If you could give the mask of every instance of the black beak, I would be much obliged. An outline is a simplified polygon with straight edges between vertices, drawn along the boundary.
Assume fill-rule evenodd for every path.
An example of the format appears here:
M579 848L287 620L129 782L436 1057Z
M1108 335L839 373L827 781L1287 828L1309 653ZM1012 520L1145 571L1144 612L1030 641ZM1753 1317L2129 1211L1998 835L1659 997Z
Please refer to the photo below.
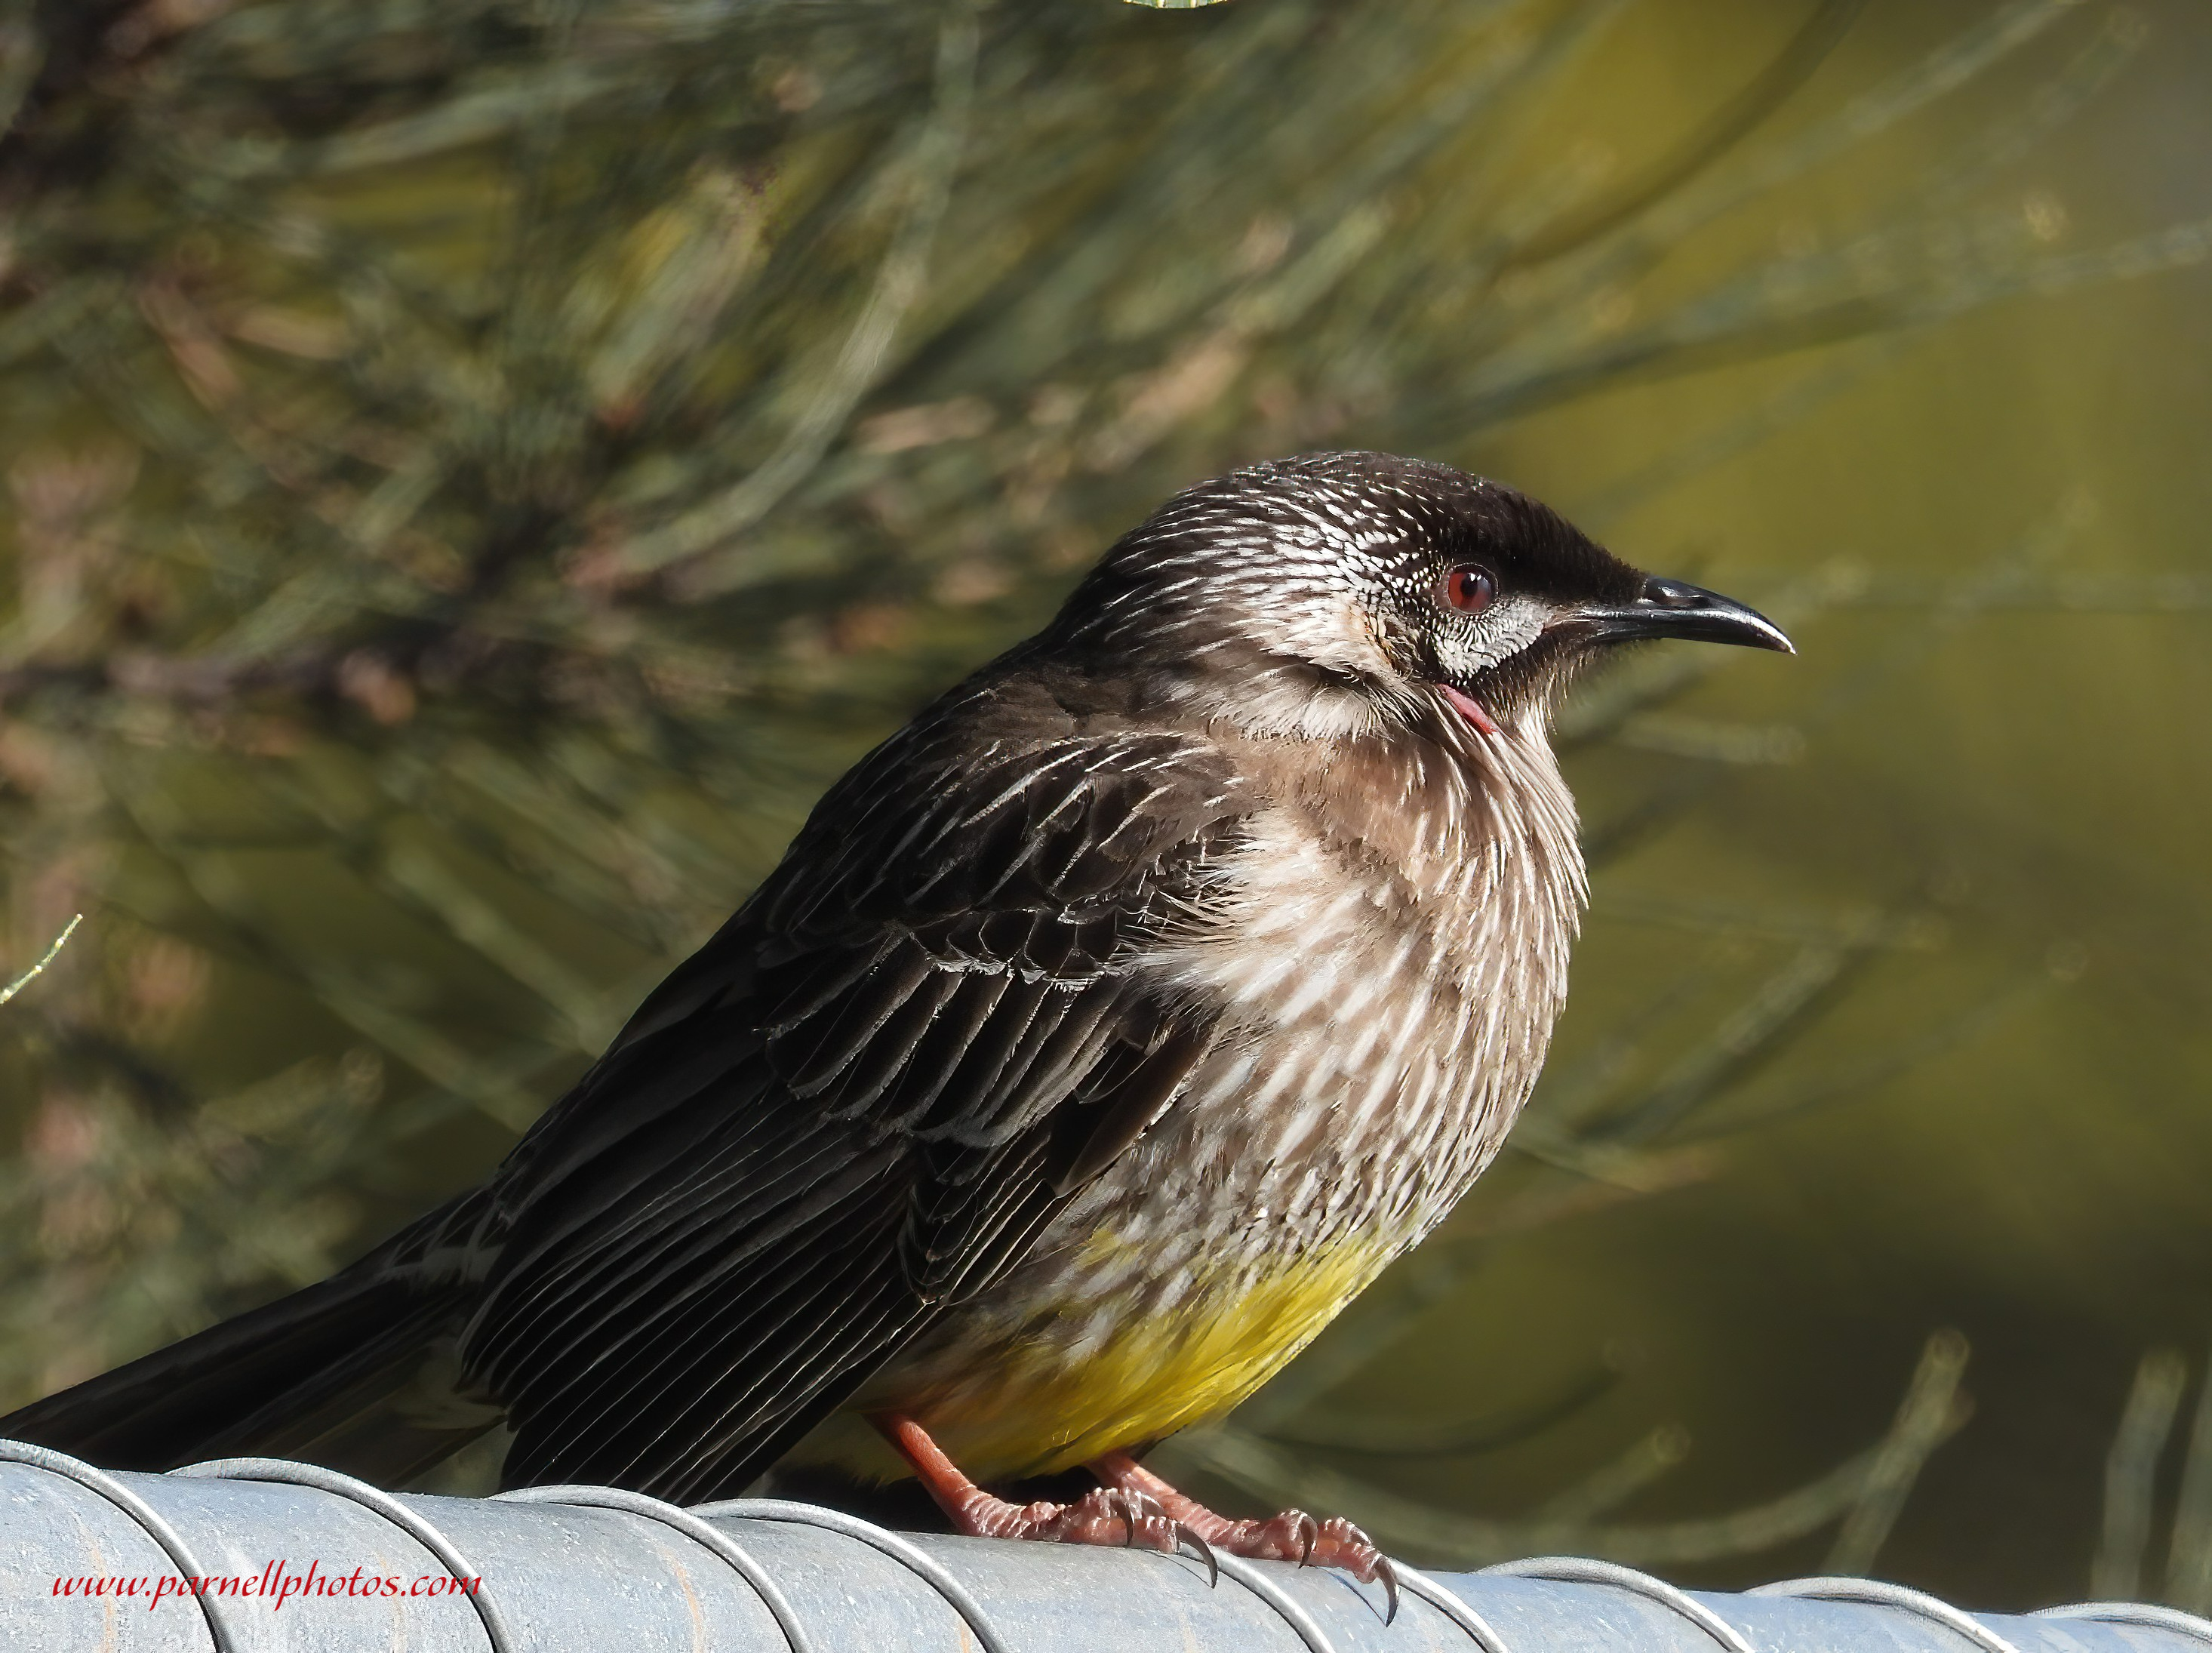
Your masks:
M1795 654L1794 645L1780 629L1757 611L1711 591L1677 580L1655 577L1648 579L1639 597L1629 604L1593 605L1571 611L1569 619L1586 624L1595 635L1612 641L1656 638L1680 639L1759 647Z

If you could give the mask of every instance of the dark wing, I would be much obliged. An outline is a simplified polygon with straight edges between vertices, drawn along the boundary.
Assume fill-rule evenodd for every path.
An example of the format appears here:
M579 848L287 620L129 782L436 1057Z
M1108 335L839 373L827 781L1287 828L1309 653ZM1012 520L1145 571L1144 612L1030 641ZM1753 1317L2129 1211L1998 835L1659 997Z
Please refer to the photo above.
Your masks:
M463 1346L469 1374L506 1403L517 1433L505 1473L510 1486L568 1480L618 1484L684 1503L740 1490L951 1303L1003 1275L1062 1205L1169 1107L1212 1036L1205 1014L1168 1000L1132 966L1150 939L1203 916L1248 805L1217 754L1181 736L1074 733L1065 718L1045 737L919 725L867 760L826 798L778 870L720 933L649 999L604 1060L515 1152L497 1182L496 1261Z

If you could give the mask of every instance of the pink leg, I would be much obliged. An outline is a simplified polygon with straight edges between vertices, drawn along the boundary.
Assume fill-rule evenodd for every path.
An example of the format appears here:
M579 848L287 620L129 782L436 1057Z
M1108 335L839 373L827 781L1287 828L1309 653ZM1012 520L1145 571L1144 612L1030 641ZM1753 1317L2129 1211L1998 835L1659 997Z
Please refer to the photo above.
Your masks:
M1140 1492L1103 1486L1071 1504L1039 1501L1018 1506L992 1495L969 1479L915 1420L900 1413L881 1413L870 1420L909 1464L931 1497L959 1531L966 1535L1152 1548L1171 1553L1186 1546L1205 1552L1203 1544Z

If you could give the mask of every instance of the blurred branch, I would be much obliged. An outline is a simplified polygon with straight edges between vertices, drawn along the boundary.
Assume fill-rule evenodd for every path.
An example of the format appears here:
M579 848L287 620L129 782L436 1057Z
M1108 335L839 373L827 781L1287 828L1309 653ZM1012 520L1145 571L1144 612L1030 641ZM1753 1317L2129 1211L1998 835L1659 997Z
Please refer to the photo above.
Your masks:
M38 4L36 0L14 0L5 9L4 68L0 68L0 88L4 88L5 126L0 128L0 198L20 198L52 171L83 169L109 137L76 130L64 124L58 133L41 131L40 118L46 110L105 76L112 76L149 40L147 31L129 29L131 13L153 10L137 0L74 0L67 6Z
M1619 1363L1610 1361L1595 1365L1553 1393L1472 1421L1455 1424L1375 1417L1342 1420L1322 1435L1278 1426L1257 1431L1279 1445L1298 1449L1348 1452L1375 1459L1431 1458L1480 1454L1528 1438L1575 1415L1613 1389L1622 1375Z
M358 863L377 884L402 901L407 909L439 925L544 1000L566 1024L574 1049L594 1055L617 1032L629 1006L609 1003L610 996L570 968L483 895L466 878L419 845L392 842Z
M2187 1379L2187 1363L2177 1351L2160 1349L2148 1352L2140 1363L2106 1460L2104 1486L2104 1512L2099 1545L2091 1572L2090 1593L2100 1600L2135 1599L2142 1586L2142 1571L2150 1539L2157 1468L2172 1431Z
M35 27L36 0L13 0L0 14L0 147L11 137L48 58L47 46Z
M1638 714L1624 720L1612 738L1619 746L1705 762L1744 765L1785 765L1802 760L1807 743L1802 732L1787 724L1750 724L1727 722L1671 713Z
M2107 10L2100 27L2086 46L2011 112L2000 113L1986 129L1925 172L1916 193L1929 209L1955 205L1968 191L2004 166L2024 156L2039 141L2076 115L2136 56L2150 33L2144 17L2124 6Z
M1763 981L1698 1045L1680 1057L1629 1106L1612 1115L1589 1133L1608 1145L1646 1144L1668 1131L1759 1063L1768 1060L1810 1024L1814 1013L1875 956L1875 944L1854 935L1836 945L1810 944Z
M974 93L978 30L975 11L967 0L954 0L942 27L938 46L935 106L910 145L902 145L911 172L903 212L878 273L872 290L833 362L779 446L745 479L655 531L634 538L615 559L615 567L629 576L648 573L702 552L760 521L812 471L876 380L901 324L923 293L929 257L949 202L965 143ZM743 548L710 557L686 573L684 584L688 593L699 597L726 591L745 580Z
M2208 1381L2201 1385L2191 1425L2174 1515L2163 1601L2185 1611L2202 1613L2212 1608L2212 1371L2208 1371Z
M1875 138L1935 100L1967 83L2067 16L2078 0L2014 0L1888 80L1735 170L1714 174L1652 203L1649 211L1621 225L1613 234L1533 287L1525 304L1560 307L1649 267L1684 240L1692 231Z
M1382 1546L1451 1566L1472 1567L1529 1554L1587 1553L1641 1566L1693 1564L1759 1553L1800 1538L1863 1508L1857 1530L1874 1533L1877 1544L1927 1457L1967 1420L1955 1389L1966 1349L1954 1332L1932 1337L1898 1418L1881 1443L1846 1461L1828 1474L1773 1500L1723 1516L1647 1525L1604 1524L1581 1520L1498 1519L1472 1516L1395 1493L1306 1461L1231 1424L1188 1431L1162 1444L1155 1457L1220 1476L1271 1504L1335 1509L1361 1526ZM1642 1462L1665 1456L1666 1448L1647 1442Z
M1777 55L1743 88L1711 112L1688 137L1639 176L1611 194L1556 220L1516 246L1504 260L1504 268L1549 260L1595 240L1668 197L1729 151L1793 95L1828 57L1864 9L1865 0L1823 0Z
M1728 941L1751 939L1793 943L1802 946L1861 947L1925 952L1942 946L1946 927L1923 912L1899 913L1869 906L1825 912L1772 904L1753 905L1716 899L1696 900L1607 886L1594 893L1593 909L1607 920L1709 934Z
M2056 502L2029 531L2000 549L1970 576L1948 587L1941 600L1915 612L1912 622L1894 627L1889 644L1830 683L1796 723L1809 737L1925 659L1947 638L2043 574L2096 520L2094 502L2080 492ZM1611 820L1584 828L1584 853L1594 869L1619 858L1707 798L1738 772L1732 765L1686 766ZM1618 681L1570 704L1560 721L1564 742L1584 742L1611 735L1632 714L1683 690L1702 673L1723 667L1726 662L1705 661L1615 674ZM1866 572L1852 564L1830 563L1813 580L1800 581L1769 606L1777 617L1791 625L1865 585Z
M381 1083L377 1063L356 1052L338 1060L302 1062L244 1088L218 1093L192 1110L155 1120L105 1095L51 1099L40 1113L22 1157L0 1164L0 1226L21 1238L18 1262L0 1285L0 1346L9 1357L0 1376L12 1398L25 1399L202 1327L240 1291L266 1279L300 1285L330 1272L357 1213L338 1187L355 1164ZM103 1309L91 1348L67 1344L56 1334L83 1314L88 1296Z
M1826 1065L1816 1076L1761 1096L1755 1107L1722 1121L1694 1120L1678 1137L1689 1142L1767 1127L1853 1096L1861 1095L1928 1066L2016 1017L2048 995L2062 978L2047 969L2001 988L1958 1017L1915 1037L1896 1038L1877 1055L1858 1062Z
M1948 1328L1930 1336L1888 1434L1868 1467L1861 1488L1846 1513L1822 1569L1831 1574L1864 1574L1872 1567L1905 1505L1921 1470L1934 1451L1966 1419L1958 1393L1970 1352L1965 1337Z
M1538 1132L1516 1146L1528 1158L1571 1176L1571 1182L1553 1178L1523 1189L1462 1219L1462 1230L1470 1235L1492 1236L1530 1229L1668 1192L1711 1179L1723 1169L1723 1156L1709 1146L1697 1146L1642 1152Z
M1495 355L1462 380L1449 409L1427 410L1431 417L1455 416L1479 428L1591 392L1778 355L1784 351L1931 326L2019 295L2051 296L2080 288L2192 267L2212 257L2212 217L2181 222L2088 252L1966 264L1955 224L1940 221L1868 238L1844 250L1783 261L1708 289L1644 327L1567 349L1537 341Z
M331 958L292 955L269 938L247 884L216 858L164 842L159 810L149 793L137 796L136 823L149 841L161 848L201 900L229 922L229 940L273 976L304 985L321 1006L349 1029L390 1053L451 1096L474 1106L507 1129L520 1133L543 1111L546 1099L529 1093L518 1081L545 1060L542 1047L488 1059L474 1056L426 1020L386 1003L348 966ZM426 1120L418 1109L406 1123L418 1128Z
M1578 519L1602 527L1806 417L1811 412L1896 360L1911 336L1901 333L1851 343L1836 352L1839 359L1822 364L1753 401L1747 408L1711 429L1686 439L1583 498L1577 507ZM1851 593L1839 591L1827 599L1832 606L1851 606Z
M1601 1466L1581 1480L1547 1498L1530 1512L1530 1520L1539 1523L1581 1523L1593 1521L1625 1504L1688 1458L1691 1447L1690 1433L1680 1425L1669 1423L1655 1429L1609 1463Z
M1891 915L1875 914L1843 934L1806 940L1781 968L1769 972L1706 1033L1626 1098L1618 1098L1618 1077L1639 1054L1646 1039L1677 1019L1676 1001L1696 987L1698 976L1686 974L1632 1025L1620 1026L1591 1065L1546 1089L1508 1141L1514 1149L1561 1168L1634 1186L1676 1186L1680 1176L1633 1175L1650 1158L1635 1151L1669 1133L1759 1063L1771 1060L1810 1024L1816 1011L1902 927Z

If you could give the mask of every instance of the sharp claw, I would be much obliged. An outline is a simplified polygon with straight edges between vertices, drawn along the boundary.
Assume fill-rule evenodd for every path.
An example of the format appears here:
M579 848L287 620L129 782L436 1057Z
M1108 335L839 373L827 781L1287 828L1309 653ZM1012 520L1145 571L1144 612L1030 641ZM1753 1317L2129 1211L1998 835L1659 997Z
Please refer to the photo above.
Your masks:
M1135 1499L1124 1492L1115 1489L1109 1492L1103 1502L1109 1512L1121 1522L1125 1530L1124 1547L1134 1547L1138 1539L1142 1513Z
M1298 1515L1298 1532L1301 1543L1301 1552L1297 1565L1304 1567L1310 1565L1314 1552L1320 1541L1320 1529L1317 1522L1310 1515L1301 1511Z
M1395 1568L1388 1558L1377 1556L1376 1566L1376 1577L1384 1589L1386 1599L1385 1628L1394 1621L1400 1607L1400 1590Z
M1208 1568L1210 1589L1218 1588L1219 1574L1218 1563L1212 1546L1193 1528L1181 1522L1176 1522L1175 1528L1177 1547L1193 1549Z

